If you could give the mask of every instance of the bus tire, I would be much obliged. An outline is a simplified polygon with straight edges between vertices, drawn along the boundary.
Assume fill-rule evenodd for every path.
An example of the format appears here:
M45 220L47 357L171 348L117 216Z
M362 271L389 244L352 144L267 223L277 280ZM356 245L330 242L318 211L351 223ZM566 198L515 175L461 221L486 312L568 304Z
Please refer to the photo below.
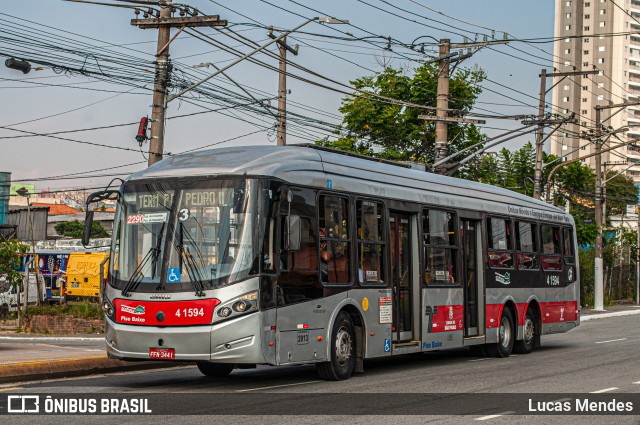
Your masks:
M330 361L316 364L317 370L320 377L325 380L335 381L348 379L352 373L355 365L356 355L356 341L354 325L349 314L343 311L338 314L331 333Z
M513 350L515 335L515 329L513 317L510 310L505 307L502 313L498 335L499 337L498 343L492 344L487 344L486 349L489 355L493 357L505 358L509 356Z
M196 364L201 373L202 373L208 377L219 378L223 378L228 376L233 370L235 366L234 364L218 363L214 363L203 361L197 361Z
M536 338L536 319L534 314L530 306L527 310L524 322L523 339L515 341L514 348L514 352L520 354L528 354L532 352L534 346L534 342Z
M0 320L4 320L8 318L9 316L9 307L7 304L4 304L0 305Z

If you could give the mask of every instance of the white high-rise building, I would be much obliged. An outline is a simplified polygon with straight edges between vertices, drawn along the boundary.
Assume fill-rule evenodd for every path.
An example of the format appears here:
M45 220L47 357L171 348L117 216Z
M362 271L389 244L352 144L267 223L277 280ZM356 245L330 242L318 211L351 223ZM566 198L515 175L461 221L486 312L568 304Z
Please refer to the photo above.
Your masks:
M596 113L594 107L629 102L640 102L640 0L555 0L555 21L554 66L558 72L599 70L599 74L572 76L560 81L561 77L553 78L552 104L550 112L565 114L575 112L578 123L559 130L551 139L551 153L569 159L583 156L593 152L594 145L589 141L580 137L580 133L594 130ZM602 110L603 124L614 129L629 126L630 132L618 134L619 140L613 137L604 145L617 144L630 138L640 138L640 106L629 106L616 113L620 108ZM640 184L640 148L629 146L602 154L603 172L613 169L623 170ZM595 164L595 156L581 161L593 168ZM635 159L639 164L628 168Z

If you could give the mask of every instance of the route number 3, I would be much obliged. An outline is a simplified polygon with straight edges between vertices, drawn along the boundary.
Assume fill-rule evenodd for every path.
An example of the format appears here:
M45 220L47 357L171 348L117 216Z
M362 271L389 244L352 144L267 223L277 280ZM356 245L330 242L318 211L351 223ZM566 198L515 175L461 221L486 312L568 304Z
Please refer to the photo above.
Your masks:
M179 215L178 217L180 221L184 221L188 219L190 215L189 209L185 208L179 210Z

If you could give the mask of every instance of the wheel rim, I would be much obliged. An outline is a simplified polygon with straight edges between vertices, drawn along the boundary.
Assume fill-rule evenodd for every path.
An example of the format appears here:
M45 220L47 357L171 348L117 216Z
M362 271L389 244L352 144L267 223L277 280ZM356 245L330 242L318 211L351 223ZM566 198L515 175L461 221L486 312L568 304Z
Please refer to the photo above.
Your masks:
M534 337L534 324L532 320L529 316L526 316L524 326L524 343L529 344L533 341Z
M340 366L344 366L348 364L351 358L352 354L352 340L351 336L346 327L342 327L337 331L336 342L336 361Z
M501 345L505 348L508 348L510 344L511 338L511 325L509 321L506 317L503 317L501 321L500 331L500 341Z

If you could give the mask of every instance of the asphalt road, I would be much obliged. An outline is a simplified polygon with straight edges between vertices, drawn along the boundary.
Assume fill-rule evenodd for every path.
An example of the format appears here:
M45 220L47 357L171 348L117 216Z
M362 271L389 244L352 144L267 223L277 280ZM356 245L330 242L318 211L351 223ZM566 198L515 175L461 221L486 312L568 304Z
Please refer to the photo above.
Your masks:
M32 425L53 423L76 424L140 424L166 422L195 424L228 421L238 424L271 423L319 423L341 421L358 424L399 423L525 423L592 424L609 423L640 424L640 326L640 316L623 316L585 322L580 327L565 334L545 336L540 349L529 355L513 355L506 359L474 357L466 350L455 350L365 362L365 374L357 374L347 381L327 382L319 380L312 366L274 368L270 367L234 371L229 378L217 380L204 377L193 365L167 370L136 372L13 385L9 388L0 388L1 394L34 393L58 395L67 393L113 395L163 395L163 412L181 409L187 404L196 413L214 409L217 404L225 404L222 410L227 413L237 411L238 415L210 417L199 415L179 416L12 416L7 423ZM574 415L556 416L525 416L512 413L519 395L534 396L557 393L574 398L601 397L605 400L632 396L635 401L635 415L619 416ZM441 397L442 403L455 406L457 400L459 410L469 409L470 395L481 393L499 393L488 398L469 415L455 417L456 408L433 415L402 415L403 409L412 413L417 402L413 393L428 394L431 399ZM266 413L279 412L308 413L308 415L289 416L241 415L248 411L261 411L260 405ZM323 402L332 403L326 408L339 415L324 416L314 397ZM379 414L388 405L395 415ZM515 405L509 410L510 399Z

